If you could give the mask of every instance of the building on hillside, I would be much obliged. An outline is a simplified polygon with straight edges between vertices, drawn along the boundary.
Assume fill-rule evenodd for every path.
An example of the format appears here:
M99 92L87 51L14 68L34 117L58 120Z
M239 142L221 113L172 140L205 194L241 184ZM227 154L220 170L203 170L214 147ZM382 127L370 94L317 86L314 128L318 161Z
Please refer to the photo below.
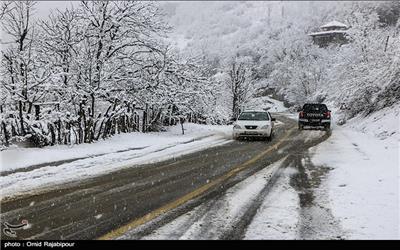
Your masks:
M314 43L321 47L325 47L331 44L340 44L338 45L344 44L349 42L348 38L346 33L349 28L348 26L340 22L336 21L332 21L322 26L320 26L320 31L309 34L312 38Z

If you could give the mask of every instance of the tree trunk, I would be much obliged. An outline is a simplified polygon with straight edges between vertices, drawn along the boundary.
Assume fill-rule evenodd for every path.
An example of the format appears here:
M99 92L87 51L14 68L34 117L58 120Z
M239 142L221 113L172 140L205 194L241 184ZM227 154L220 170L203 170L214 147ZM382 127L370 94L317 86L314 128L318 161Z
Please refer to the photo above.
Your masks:
M184 118L182 117L180 117L180 122L182 131L182 135L184 135L184 126L183 128Z
M236 120L237 116L237 109L238 99L237 94L234 94L233 99L232 106L232 110L233 118L235 118Z
M53 124L51 123L49 123L49 128L51 136L51 145L55 145L56 139L56 137Z
M5 146L7 146L8 148L9 144L9 137L7 132L6 125L3 120L2 122L2 126L5 142Z
M21 130L21 134L23 137L26 133L25 129L24 128L23 113L23 109L22 111L23 107L21 99L19 102L19 114L20 122Z
M104 123L105 118L103 118L101 123L100 126L96 139L97 141L100 137L101 133Z
M62 140L61 129L62 123L60 119L59 119L57 123L58 127L57 126L58 138L58 143L61 144L62 144Z
M93 118L94 117L95 107L95 98L94 93L92 93L90 94L91 98L91 113L89 114L91 118L92 117Z
M30 114L32 110L33 103L31 102L29 102L28 105L28 109L27 113Z
M142 132L144 133L146 132L147 118L147 112L148 106L146 103L145 109L143 113L143 117Z
M40 106L38 105L33 106L35 107L35 119L38 120L40 119Z
M11 124L11 135L12 137L18 135L17 130L15 127L13 121Z

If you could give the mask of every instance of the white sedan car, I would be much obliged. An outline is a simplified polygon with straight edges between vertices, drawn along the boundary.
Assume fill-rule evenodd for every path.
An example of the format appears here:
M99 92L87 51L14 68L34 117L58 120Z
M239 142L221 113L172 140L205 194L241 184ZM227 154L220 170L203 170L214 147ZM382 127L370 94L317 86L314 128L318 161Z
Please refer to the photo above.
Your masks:
M273 131L273 127L275 119L271 117L270 113L266 111L261 111L251 110L242 112L236 121L233 128L233 138L236 139L240 138L257 137L265 138L270 141Z

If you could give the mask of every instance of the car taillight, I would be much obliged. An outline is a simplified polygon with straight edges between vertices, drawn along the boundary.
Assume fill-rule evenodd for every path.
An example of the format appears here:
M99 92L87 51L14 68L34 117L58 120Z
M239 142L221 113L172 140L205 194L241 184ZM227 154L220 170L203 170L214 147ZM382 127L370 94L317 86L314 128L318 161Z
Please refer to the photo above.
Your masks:
M302 110L299 114L300 118L303 118L304 114L304 112Z
M325 112L324 114L326 118L330 118L331 114L330 112Z

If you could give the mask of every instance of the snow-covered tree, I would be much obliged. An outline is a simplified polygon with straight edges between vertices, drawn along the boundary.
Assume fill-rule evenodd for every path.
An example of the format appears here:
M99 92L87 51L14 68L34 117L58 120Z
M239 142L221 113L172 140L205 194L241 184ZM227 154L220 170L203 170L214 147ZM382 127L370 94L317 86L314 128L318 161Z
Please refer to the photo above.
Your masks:
M229 90L229 94L231 98L231 104L232 118L236 119L239 115L242 109L245 102L246 102L250 95L251 88L255 88L252 85L252 72L251 59L245 57L243 58L236 57L228 61L226 71L227 76L225 81L228 86Z
M19 117L19 121L15 125L12 132L26 135L28 123L26 125L24 113L31 114L34 102L43 98L43 90L46 88L45 81L48 76L44 71L39 69L40 67L36 56L35 39L35 31L32 17L34 10L35 2L28 1L22 2L14 2L7 4L7 11L4 12L1 20L2 30L11 42L4 42L8 46L2 50L1 67L1 91L6 93L6 98L1 100L1 106L8 110L6 117Z

